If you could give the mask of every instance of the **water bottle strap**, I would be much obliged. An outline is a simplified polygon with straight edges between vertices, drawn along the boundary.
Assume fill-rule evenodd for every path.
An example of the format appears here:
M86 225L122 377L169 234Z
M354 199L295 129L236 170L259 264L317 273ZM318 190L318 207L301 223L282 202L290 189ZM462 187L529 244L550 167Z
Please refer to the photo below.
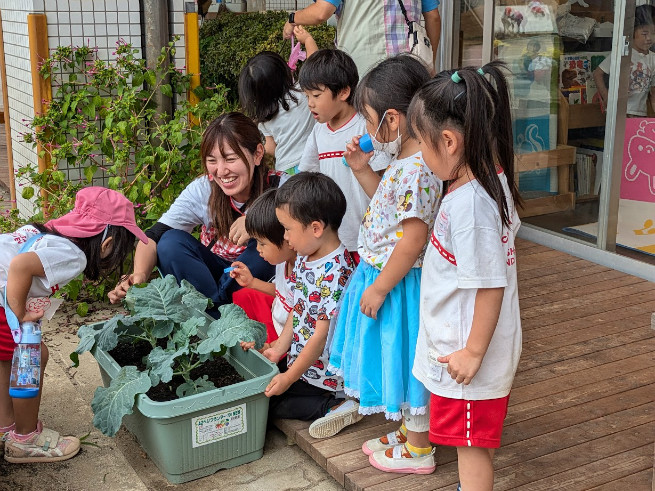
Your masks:
M13 339L16 344L20 343L22 335L20 327L20 322L9 306L6 298L7 292L7 288L5 285L4 294L2 298L6 317ZM41 237L45 235L44 233L39 233L29 238L26 242L22 244L17 254L27 252L33 243Z

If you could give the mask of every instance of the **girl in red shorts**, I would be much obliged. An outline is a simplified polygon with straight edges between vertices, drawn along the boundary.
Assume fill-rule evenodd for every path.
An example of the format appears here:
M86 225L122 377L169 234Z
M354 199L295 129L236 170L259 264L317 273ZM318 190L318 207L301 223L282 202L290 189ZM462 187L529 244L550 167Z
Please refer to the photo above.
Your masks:
M0 435L3 439L5 448L4 459L13 463L51 462L69 459L78 453L81 441L73 436L61 436L58 432L44 427L38 417L41 393L32 398L13 398L9 396L9 386L12 356L15 345L10 329L18 329L22 322L39 320L44 314L50 295L82 273L89 279L98 279L101 273L110 271L122 265L128 253L133 250L135 237L147 243L146 235L136 226L133 204L119 192L99 187L90 187L78 191L74 210L60 218L50 221L45 225L36 224L24 226L14 232L0 235ZM41 381L48 358L47 346L41 344Z
M422 87L413 98L408 117L414 135L421 143L423 157L428 167L442 180L449 181L448 192L442 199L424 261L420 305L421 324L417 344L413 372L431 393L430 439L434 444L457 446L461 489L465 491L483 491L493 489L493 452L499 446L509 395L521 352L521 333L514 240L520 223L515 206L520 200L513 173L514 158L508 90L501 63L493 62L480 69L468 68L441 73Z

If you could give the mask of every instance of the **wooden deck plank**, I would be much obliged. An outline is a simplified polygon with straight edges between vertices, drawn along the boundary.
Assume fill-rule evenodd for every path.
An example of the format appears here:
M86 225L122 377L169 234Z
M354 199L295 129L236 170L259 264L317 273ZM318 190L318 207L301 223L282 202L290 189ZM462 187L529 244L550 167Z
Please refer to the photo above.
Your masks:
M495 489L551 490L556 489L650 489L652 484L655 419L655 331L650 328L651 315L655 310L655 284L524 240L517 240L519 286L523 331L523 352L512 390L502 443L495 457L496 478ZM436 447L437 471L431 475L405 475L384 473L373 468L361 450L361 444L366 440L393 430L399 425L379 416L366 418L331 439L316 440L308 436L308 423L295 422L282 425L298 444L348 490L366 491L443 490L454 491L458 478L456 451L453 447Z
M644 468L652 466L652 456L648 452L648 445L636 446L640 439L639 431L653 431L655 427L651 424L647 426L623 431L623 437L616 442L609 437L557 453L562 455L550 454L551 459L544 459L540 462L534 462L500 470L497 474L494 490L549 491L556 489L587 490L591 487L600 485L617 477L643 472ZM642 481L639 486L632 488L607 487L613 491L622 489L647 490L650 486L646 487L647 482ZM533 474L536 469L550 474L537 480ZM552 458L557 458L557 464L552 466ZM518 481L523 481L522 485L517 485Z
M598 312L571 320L543 326L540 323L538 318L531 321L522 322L523 332L523 342L530 341L568 333L578 330L601 325L607 322L620 321L637 315L641 315L645 318L650 318L651 313L655 311L655 296L649 292L637 298L632 299L635 303L630 305L620 304L614 305L612 309L601 312Z

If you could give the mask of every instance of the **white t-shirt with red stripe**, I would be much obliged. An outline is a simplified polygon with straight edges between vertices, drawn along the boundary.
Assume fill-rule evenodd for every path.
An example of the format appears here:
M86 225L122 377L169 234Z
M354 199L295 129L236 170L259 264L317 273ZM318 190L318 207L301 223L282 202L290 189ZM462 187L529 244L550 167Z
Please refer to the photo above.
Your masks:
M276 265L276 269L274 282L275 286L275 298L272 307L272 317L273 325L279 337L287 320L288 316L292 309L294 296L293 291L295 287L295 277L286 275L286 262Z
M447 398L469 400L486 400L504 397L509 394L520 356L522 338L517 283L515 239L520 223L504 173L498 173L507 201L511 223L509 228L503 226L497 204L476 180L467 183L445 195L442 201L424 260L420 297L420 326L413 369L413 373L431 393ZM504 294L498 323L480 369L469 385L457 384L450 376L445 367L437 362L437 356L450 354L465 347L471 330L477 289L504 287Z
M349 251L357 251L359 230L361 222L370 200L353 174L350 168L343 164L342 159L347 143L351 142L354 136L366 134L366 120L357 112L351 119L339 128L333 129L326 123L316 124L305 146L299 166L299 171L309 171L320 172L332 178L339 186L346 197L347 207L341 226L338 231L340 240ZM385 169L391 159L383 153L376 153L370 163L373 170L378 171Z

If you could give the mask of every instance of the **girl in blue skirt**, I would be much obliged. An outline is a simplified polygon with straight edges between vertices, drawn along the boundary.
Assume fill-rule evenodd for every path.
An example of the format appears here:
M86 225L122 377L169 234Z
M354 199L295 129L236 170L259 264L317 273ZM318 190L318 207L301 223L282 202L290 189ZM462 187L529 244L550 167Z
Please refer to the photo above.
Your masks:
M443 184L426 166L417 141L409 136L405 115L413 95L429 78L428 70L412 56L402 55L382 61L364 77L357 89L355 103L357 110L365 116L374 151L390 154L391 162L381 178L367 165L374 152L364 153L359 146L359 137L348 145L344 157L368 195L372 197L360 229L358 247L361 261L345 293L333 339L330 363L332 370L343 376L346 393L360 400L360 414L384 413L389 420L404 420L399 431L365 442L362 447L374 467L390 472L413 473L432 473L435 468L432 448L428 438L429 420L428 408L429 394L412 373L419 322L419 289L421 281L421 268L429 232L432 228Z

